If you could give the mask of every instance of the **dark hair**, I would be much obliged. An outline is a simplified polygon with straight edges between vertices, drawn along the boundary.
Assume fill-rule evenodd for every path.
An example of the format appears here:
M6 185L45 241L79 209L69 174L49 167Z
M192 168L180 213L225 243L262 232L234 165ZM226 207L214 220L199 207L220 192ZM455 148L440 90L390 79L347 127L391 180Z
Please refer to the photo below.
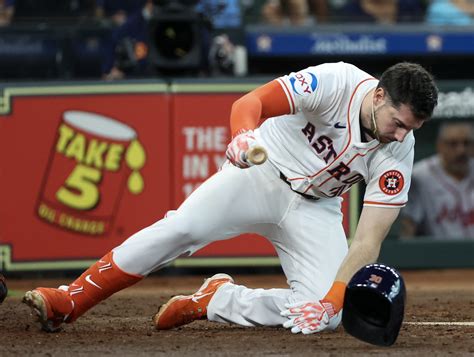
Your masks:
M406 62L401 62L390 67L382 73L378 86L384 89L388 94L393 105L398 109L402 103L409 106L415 117L424 120L428 120L431 116L435 107L438 102L438 90L433 77L428 71L418 64Z

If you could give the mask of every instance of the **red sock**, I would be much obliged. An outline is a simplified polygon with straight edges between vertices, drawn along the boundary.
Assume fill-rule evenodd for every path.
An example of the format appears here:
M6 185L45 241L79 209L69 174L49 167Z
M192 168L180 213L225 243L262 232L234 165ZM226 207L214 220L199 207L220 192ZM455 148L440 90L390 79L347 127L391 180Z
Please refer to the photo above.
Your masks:
M89 309L116 292L135 284L143 278L143 276L126 273L119 268L114 262L112 256L114 252L110 252L89 268L69 286L68 291L71 298L74 302L74 310L68 318L67 322L72 322L85 313Z

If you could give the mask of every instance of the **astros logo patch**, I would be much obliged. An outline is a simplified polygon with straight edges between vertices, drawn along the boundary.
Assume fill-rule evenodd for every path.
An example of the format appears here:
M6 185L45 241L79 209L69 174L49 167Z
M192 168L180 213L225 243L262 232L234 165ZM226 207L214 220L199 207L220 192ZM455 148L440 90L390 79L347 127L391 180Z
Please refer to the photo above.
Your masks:
M310 94L314 92L317 86L318 81L314 73L309 72L301 71L303 72L298 72L290 77L290 82L294 93L298 95L306 95Z
M403 176L399 171L395 170L391 170L386 172L380 177L379 182L379 186L382 191L383 192L388 195L395 195L399 193L403 189L404 185L404 180Z

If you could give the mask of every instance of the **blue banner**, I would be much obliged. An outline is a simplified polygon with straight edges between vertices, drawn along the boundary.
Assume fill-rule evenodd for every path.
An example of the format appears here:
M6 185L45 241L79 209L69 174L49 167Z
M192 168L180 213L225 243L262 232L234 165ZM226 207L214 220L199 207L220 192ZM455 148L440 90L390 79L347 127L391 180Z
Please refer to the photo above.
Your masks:
M457 55L474 53L474 31L444 33L440 32L359 32L345 32L332 33L326 32L322 33L314 32L281 32L258 30L249 30L246 35L246 44L250 56L291 56L314 55L431 55L443 54Z

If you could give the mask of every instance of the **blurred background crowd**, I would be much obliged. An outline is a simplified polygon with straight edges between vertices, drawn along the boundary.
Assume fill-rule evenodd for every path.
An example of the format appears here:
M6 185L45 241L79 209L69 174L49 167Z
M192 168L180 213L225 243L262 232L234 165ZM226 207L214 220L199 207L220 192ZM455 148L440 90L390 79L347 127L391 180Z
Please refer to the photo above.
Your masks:
M376 75L389 65L401 60L411 60L420 62L434 72L436 78L472 80L474 76L474 46L472 37L456 45L465 50L467 54L437 51L442 47L442 37L435 34L444 29L451 33L460 33L470 36L474 31L474 0L0 0L0 77L2 81L67 80L90 79L107 81L142 78L239 76L274 76L329 61L342 60L356 64ZM411 196L417 198L405 209L400 225L399 237L408 238L419 235L474 239L474 145L473 118L451 127L441 126L431 141L433 158L416 166ZM270 57L263 52L272 45L268 33L329 33L350 32L351 28L363 32L375 28L388 34L432 30L433 34L426 45L439 55L417 56L416 48L411 56L405 56L401 51L373 56L350 54L319 57L314 55L302 54L286 58L284 53ZM247 31L255 32L263 56L253 58L248 55ZM294 44L290 41L284 45L290 49Z
M195 74L204 75L260 73L267 69L271 73L282 71L278 66L256 65L255 69L246 67L245 28L257 25L264 25L280 29L316 29L321 26L332 25L361 24L391 26L399 24L465 26L474 22L474 1L470 0L40 0L0 0L0 52L2 56L0 73L3 78L102 78L106 80L121 79L125 77L146 77L154 74L168 75Z

